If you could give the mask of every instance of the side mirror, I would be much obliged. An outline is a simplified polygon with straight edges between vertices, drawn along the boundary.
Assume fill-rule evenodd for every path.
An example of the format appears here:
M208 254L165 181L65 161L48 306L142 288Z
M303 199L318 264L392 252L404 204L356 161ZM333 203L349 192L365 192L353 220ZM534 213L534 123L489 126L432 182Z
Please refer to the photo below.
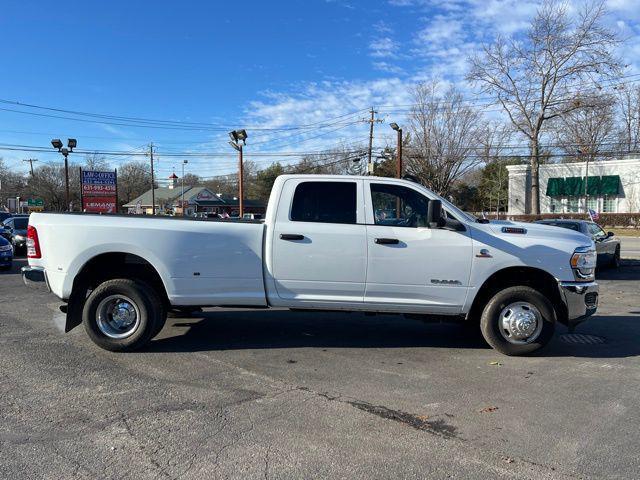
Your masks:
M608 233L607 231L607 235L606 238L610 238L614 236L615 235L614 232L609 231Z
M442 216L442 204L440 200L430 200L428 204L428 210L427 215L430 228L437 228L442 227L446 224L446 220Z

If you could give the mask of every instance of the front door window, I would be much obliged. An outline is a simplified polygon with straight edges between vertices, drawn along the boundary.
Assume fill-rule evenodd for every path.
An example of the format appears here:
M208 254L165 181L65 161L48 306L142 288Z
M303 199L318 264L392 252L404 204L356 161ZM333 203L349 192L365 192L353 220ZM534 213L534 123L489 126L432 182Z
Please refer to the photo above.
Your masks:
M371 184L371 185L371 193L374 212L374 223L378 225L402 227L428 227L428 215L427 217L429 199L412 189L396 185L382 184Z

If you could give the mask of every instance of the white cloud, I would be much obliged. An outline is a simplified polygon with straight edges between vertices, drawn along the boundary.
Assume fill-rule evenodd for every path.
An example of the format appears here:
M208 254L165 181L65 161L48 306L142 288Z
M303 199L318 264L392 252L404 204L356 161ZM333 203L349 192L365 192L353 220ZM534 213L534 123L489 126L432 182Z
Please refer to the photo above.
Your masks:
M380 71L397 75L403 75L406 73L404 69L396 65L383 61L373 62L372 64L373 68Z
M374 31L380 34L388 34L393 33L393 28L383 20L379 20L379 21L373 24L373 27Z
M384 58L389 57L395 54L398 48L398 44L394 40L389 37L384 37L372 40L369 45L370 55L375 58Z
M428 43L430 44L451 43L460 41L463 37L462 31L463 25L461 20L441 15L437 15L430 21L426 27L417 34L417 41Z
M372 106L395 105L405 105L411 102L411 94L412 82L395 77L364 81L328 81L303 85L291 93L265 92L264 99L251 102L247 114L247 123L255 125L259 124L267 128L281 128L293 124L336 124L322 129L315 128L307 131L281 132L274 133L260 132L252 135L252 145L257 145L258 150L291 151L311 151L329 148L341 144L348 144L362 147L367 144L368 124L362 120L368 116L367 109ZM382 128L376 136L376 145L382 146L392 137L392 133L386 133L387 128Z

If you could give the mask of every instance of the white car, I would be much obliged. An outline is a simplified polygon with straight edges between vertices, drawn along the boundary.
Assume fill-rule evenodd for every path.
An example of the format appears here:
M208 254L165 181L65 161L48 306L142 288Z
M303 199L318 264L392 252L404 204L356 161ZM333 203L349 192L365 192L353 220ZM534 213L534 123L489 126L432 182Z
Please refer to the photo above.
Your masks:
M597 311L598 287L594 280L596 257L594 243L578 232L535 224L493 224L477 221L421 185L406 180L350 176L283 175L274 184L264 221L214 222L183 218L80 214L32 213L28 230L29 266L23 268L23 280L29 285L46 287L67 304L66 331L82 323L91 339L102 348L119 351L141 348L163 328L168 308L216 306L241 307L286 307L294 309L361 311L417 315L427 319L459 319L478 323L486 340L494 349L509 355L527 354L544 346L551 339L557 321L572 326Z

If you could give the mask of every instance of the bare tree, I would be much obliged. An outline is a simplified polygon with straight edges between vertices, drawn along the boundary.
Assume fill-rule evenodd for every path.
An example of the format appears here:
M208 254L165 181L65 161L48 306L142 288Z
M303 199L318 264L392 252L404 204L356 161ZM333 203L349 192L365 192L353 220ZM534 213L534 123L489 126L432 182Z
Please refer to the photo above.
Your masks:
M119 201L123 204L127 204L148 190L151 183L150 165L145 162L139 162L135 161L122 165L118 170L118 191Z
M8 198L20 196L22 197L26 194L25 190L26 180L23 174L10 171L1 157L0 159L0 212L6 206Z
M85 154L85 163L83 169L89 170L102 171L112 170L105 156L97 153L90 154Z
M438 91L439 86L437 82L418 84L413 93L414 106L409 116L409 144L405 156L406 171L417 178L431 189L442 195L447 195L455 181L483 161L476 151L482 127L482 119L479 112L465 104L461 93L452 87L447 90L441 95Z
M199 175L191 173L185 173L184 177L181 179L184 183L185 189L188 185L189 187L200 186L201 182L201 179Z
M603 151L611 150L610 144L614 141L615 128L614 113L614 99L607 95L593 96L589 101L583 101L578 96L575 101L589 106L574 110L558 118L555 127L554 132L558 146L567 154L570 161L593 161L600 157Z
M482 91L492 95L503 108L516 130L527 138L530 149L532 177L531 188L531 210L537 214L540 210L539 191L540 139L551 120L586 106L574 101L574 90L579 87L588 89L600 80L617 76L620 72L620 65L613 52L619 41L615 33L603 25L605 10L603 0L585 5L574 17L568 14L566 5L552 0L546 0L538 11L524 37L499 38L492 44L483 46L482 53L472 57L468 80L480 86Z
M621 149L628 153L640 151L640 86L634 86L636 87L620 89L617 97L618 109L621 119L622 124L618 135L618 139Z
M495 123L487 122L479 129L478 136L478 145L479 147L477 151L483 162L486 164L499 160L509 153L511 140L513 136L513 128L509 125L501 123Z
M305 156L297 163L290 167L293 173L329 174L336 175L342 174L351 175L362 174L364 166L361 160L364 158L365 152L346 145L340 145L320 155Z
M34 175L28 178L27 188L29 195L44 199L44 209L52 211L64 211L68 208L65 199L65 174L64 165L57 163L39 165L34 171ZM71 164L69 167L69 180L70 202L74 205L79 205L80 193L79 173L76 165Z

